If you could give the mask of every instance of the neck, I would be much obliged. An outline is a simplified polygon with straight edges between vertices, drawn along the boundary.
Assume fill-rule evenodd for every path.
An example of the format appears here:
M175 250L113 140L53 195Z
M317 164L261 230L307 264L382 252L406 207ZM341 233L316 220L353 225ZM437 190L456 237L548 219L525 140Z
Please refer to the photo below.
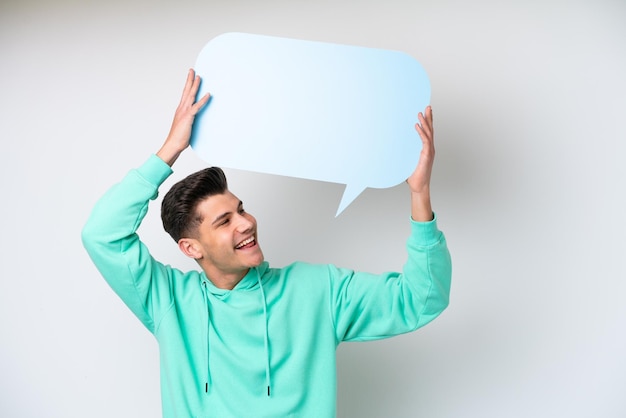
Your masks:
M214 269L210 268L206 268L202 266L203 270L208 278L217 288L222 289L231 290L243 279L250 269L249 268L242 272L230 273L219 272Z

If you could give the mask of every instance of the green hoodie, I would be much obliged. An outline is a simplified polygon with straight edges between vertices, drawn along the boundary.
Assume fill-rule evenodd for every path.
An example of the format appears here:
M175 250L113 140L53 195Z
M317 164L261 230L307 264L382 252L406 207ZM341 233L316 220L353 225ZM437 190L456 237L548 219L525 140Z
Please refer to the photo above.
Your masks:
M169 166L153 154L140 168L130 171L123 181L111 188L96 205L82 233L83 243L94 263L113 289L156 338L160 349L162 411L164 417L305 417L322 418L335 416L336 384L335 350L340 342L375 340L415 330L437 317L448 304L451 274L451 262L443 234L437 229L436 220L425 223L411 222L411 234L407 243L408 259L401 274L392 272L377 275L338 268L332 265L315 265L297 262L283 268L271 268L265 262L249 272L233 290L218 289L201 271L184 272L154 260L136 232L148 209L149 200L156 198L158 188L172 172Z

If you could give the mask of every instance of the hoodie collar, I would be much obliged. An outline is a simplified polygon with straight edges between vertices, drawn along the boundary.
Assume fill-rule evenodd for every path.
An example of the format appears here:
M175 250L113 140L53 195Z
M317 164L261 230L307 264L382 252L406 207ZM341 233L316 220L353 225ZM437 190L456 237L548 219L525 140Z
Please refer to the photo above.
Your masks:
M205 272L202 272L201 277L206 286L206 289L212 294L216 296L223 296L233 291L245 291L257 289L259 286L259 280L263 280L263 277L268 268L268 263L264 260L258 267L250 268L248 272L232 290L219 288L215 286L211 280L207 277Z

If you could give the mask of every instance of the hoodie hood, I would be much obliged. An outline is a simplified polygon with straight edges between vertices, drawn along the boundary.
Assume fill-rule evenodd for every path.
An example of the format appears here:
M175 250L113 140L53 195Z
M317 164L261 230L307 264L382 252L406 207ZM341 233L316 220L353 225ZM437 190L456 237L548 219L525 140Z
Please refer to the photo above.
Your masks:
M204 272L201 273L201 280L203 284L206 284L206 288L209 293L217 297L222 297L232 292L256 290L261 285L259 281L262 279L269 267L268 262L264 261L258 266L250 268L248 272L232 290L219 288L214 285Z

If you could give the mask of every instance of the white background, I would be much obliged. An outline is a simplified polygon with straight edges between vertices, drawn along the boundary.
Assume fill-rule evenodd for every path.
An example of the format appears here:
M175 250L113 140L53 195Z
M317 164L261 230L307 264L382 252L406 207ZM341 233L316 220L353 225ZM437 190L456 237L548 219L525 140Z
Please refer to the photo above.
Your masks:
M454 258L452 304L439 319L418 332L380 342L344 344L338 349L338 416L347 417L626 417L626 317L625 220L626 4L622 0L556 1L298 1L66 1L3 0L0 9L1 270L0 293L0 417L151 417L160 415L158 350L153 338L99 277L80 244L80 230L95 200L113 183L156 151L166 136L187 72L204 44L222 32L237 31L405 51L417 59L430 74L436 129L437 158L433 182L433 201ZM260 222L260 240L268 260L276 267L297 259L377 272L401 268L408 229L408 193L405 185L383 190L368 189L337 219L333 218L344 187L340 185L228 170L230 185ZM157 258L183 268L194 268L161 229L157 200L140 232ZM190 150L181 157L165 187L204 165Z

